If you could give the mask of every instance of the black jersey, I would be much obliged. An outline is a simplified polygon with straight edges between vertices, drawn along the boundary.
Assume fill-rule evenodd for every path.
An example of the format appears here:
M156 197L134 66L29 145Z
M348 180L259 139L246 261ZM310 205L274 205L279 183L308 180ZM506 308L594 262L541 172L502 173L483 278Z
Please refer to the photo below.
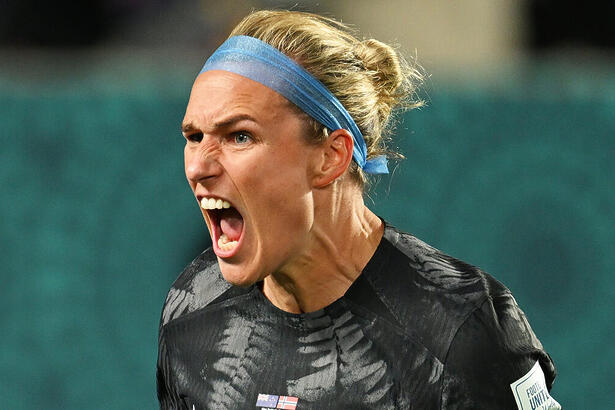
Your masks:
M533 400L533 408L560 408L547 394L555 377L555 368L508 289L489 275L474 267L446 255L415 238L387 225L382 241L362 273L342 297L323 309L306 314L292 314L279 310L264 297L258 284L245 288L231 286L222 277L213 251L207 250L191 263L172 286L165 303L160 327L157 377L160 406L164 409L255 409L262 408L319 409L516 409L520 400ZM532 371L544 375L542 392L536 377L528 378Z

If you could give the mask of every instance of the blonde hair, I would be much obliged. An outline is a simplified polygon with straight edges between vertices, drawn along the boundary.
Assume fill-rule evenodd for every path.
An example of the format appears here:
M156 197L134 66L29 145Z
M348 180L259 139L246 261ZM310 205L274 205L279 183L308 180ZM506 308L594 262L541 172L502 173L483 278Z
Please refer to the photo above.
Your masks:
M263 10L250 13L233 30L229 36L244 35L254 37L269 44L295 60L328 88L339 100L353 118L362 133L366 143L368 160L381 154L400 159L401 155L388 149L385 143L392 131L391 113L396 108L410 109L422 106L423 102L416 98L416 91L424 76L416 64L411 65L390 46L374 39L360 40L353 35L349 27L332 19L309 13L293 11L271 11ZM362 186L367 181L364 173L353 160L349 171ZM326 128L312 119L316 141L323 141L328 135Z

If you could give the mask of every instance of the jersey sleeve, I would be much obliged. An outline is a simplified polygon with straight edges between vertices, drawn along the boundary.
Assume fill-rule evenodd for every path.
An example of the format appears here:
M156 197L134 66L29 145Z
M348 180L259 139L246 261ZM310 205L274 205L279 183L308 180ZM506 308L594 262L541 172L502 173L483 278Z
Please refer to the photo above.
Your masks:
M179 396L177 392L175 380L169 358L169 354L164 337L162 325L159 334L159 341L157 367L156 371L157 393L159 404L161 410L175 410L187 408Z
M560 409L559 404L549 397L549 392L556 374L554 364L533 332L524 314L518 306L512 295L507 293L487 298L464 322L458 330L449 348L444 365L441 399L442 409L522 409L531 408ZM515 383L537 380L531 391L529 385L523 392L523 397L515 394ZM544 375L541 391L538 380L539 375ZM546 407L532 407L537 403ZM533 379L529 378L531 374L535 375Z

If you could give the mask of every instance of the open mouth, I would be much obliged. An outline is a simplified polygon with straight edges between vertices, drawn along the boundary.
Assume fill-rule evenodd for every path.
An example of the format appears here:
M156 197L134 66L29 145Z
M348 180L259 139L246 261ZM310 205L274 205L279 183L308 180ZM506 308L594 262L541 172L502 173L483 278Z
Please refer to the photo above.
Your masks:
M200 200L200 205L208 214L212 232L212 239L214 250L217 256L222 257L231 257L238 251L243 235L244 220L241 214L227 201L222 199L209 197L205 197Z

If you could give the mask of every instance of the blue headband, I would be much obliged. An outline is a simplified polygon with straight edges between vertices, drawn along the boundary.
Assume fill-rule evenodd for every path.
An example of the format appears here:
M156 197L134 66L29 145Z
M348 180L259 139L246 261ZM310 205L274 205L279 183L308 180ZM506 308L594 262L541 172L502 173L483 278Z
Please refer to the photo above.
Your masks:
M211 70L221 70L231 72L243 76L259 83L279 93L317 121L325 126L331 131L343 128L350 132L354 140L353 158L366 173L375 174L384 174L388 173L386 156L379 156L373 159L367 160L367 149L362 134L351 116L335 96L321 83L302 67L277 49L258 39L247 36L234 36L225 41L208 59L199 74Z

